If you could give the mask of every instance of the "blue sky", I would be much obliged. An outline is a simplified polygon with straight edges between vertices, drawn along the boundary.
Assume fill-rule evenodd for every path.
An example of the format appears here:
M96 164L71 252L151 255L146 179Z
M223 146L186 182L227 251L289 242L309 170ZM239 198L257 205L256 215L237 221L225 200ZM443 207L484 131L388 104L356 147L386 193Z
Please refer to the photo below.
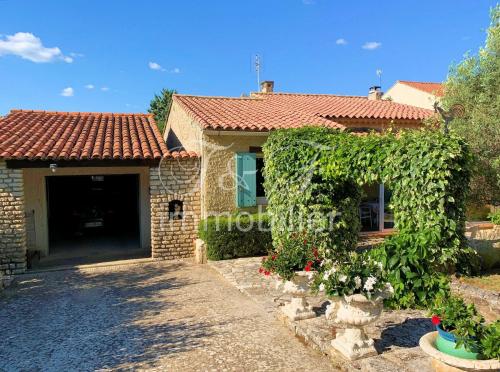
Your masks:
M294 0L209 1L91 0L52 1L0 0L0 115L14 108L72 111L146 112L151 97L163 87L172 88L186 94L238 96L256 90L256 76L253 66L253 56L258 52L262 59L262 79L275 80L276 91L366 95L369 86L377 83L376 69L383 70L382 85L385 90L396 80L442 81L445 77L451 62L460 60L466 51L475 52L484 41L489 19L489 10L497 1L481 0L386 1Z

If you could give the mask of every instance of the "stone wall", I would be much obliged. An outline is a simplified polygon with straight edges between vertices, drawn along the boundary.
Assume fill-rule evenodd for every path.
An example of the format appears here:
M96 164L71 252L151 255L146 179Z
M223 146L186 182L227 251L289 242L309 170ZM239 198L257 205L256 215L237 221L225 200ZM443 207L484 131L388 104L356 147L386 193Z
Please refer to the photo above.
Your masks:
M200 159L172 159L163 160L159 166L150 168L151 216L151 246L153 258L175 259L194 256L194 241L197 236L197 229L200 218L201 205L200 198ZM176 219L174 215L169 215L169 203L177 200L183 202L183 219Z
M23 171L18 169L7 169L5 162L0 162L0 273L6 276L13 274L21 273L26 270L26 233L24 209L24 200Z

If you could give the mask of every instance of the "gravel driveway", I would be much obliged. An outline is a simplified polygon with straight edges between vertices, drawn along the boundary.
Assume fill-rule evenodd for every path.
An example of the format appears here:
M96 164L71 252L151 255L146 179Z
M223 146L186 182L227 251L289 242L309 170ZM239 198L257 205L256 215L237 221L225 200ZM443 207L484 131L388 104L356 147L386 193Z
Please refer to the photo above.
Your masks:
M16 285L0 295L0 371L51 371L127 369L247 371L276 370L331 370L331 364L327 358L304 346L268 313L246 296L242 294L208 267L181 262L162 262L71 271L61 271L20 277Z

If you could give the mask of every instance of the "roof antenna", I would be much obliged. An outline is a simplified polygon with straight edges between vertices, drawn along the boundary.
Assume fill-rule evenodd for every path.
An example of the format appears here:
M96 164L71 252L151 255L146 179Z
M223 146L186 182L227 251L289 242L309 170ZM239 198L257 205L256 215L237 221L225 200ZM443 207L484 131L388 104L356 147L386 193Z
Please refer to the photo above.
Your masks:
M379 79L379 87L382 88L382 75L383 71L381 69L377 69L376 72L377 75Z
M257 85L258 83L257 91L261 90L260 89L260 77L261 61L260 56L261 55L257 54L255 56L255 69L257 76Z

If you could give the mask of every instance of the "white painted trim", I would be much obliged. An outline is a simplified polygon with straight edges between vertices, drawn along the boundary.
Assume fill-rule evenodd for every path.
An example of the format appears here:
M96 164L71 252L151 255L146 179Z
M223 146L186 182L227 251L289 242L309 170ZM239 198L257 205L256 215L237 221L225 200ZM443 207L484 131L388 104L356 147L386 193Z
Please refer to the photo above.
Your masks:
M384 192L385 188L383 183L382 183L380 184L379 185L379 231L384 231L385 219L385 196Z

